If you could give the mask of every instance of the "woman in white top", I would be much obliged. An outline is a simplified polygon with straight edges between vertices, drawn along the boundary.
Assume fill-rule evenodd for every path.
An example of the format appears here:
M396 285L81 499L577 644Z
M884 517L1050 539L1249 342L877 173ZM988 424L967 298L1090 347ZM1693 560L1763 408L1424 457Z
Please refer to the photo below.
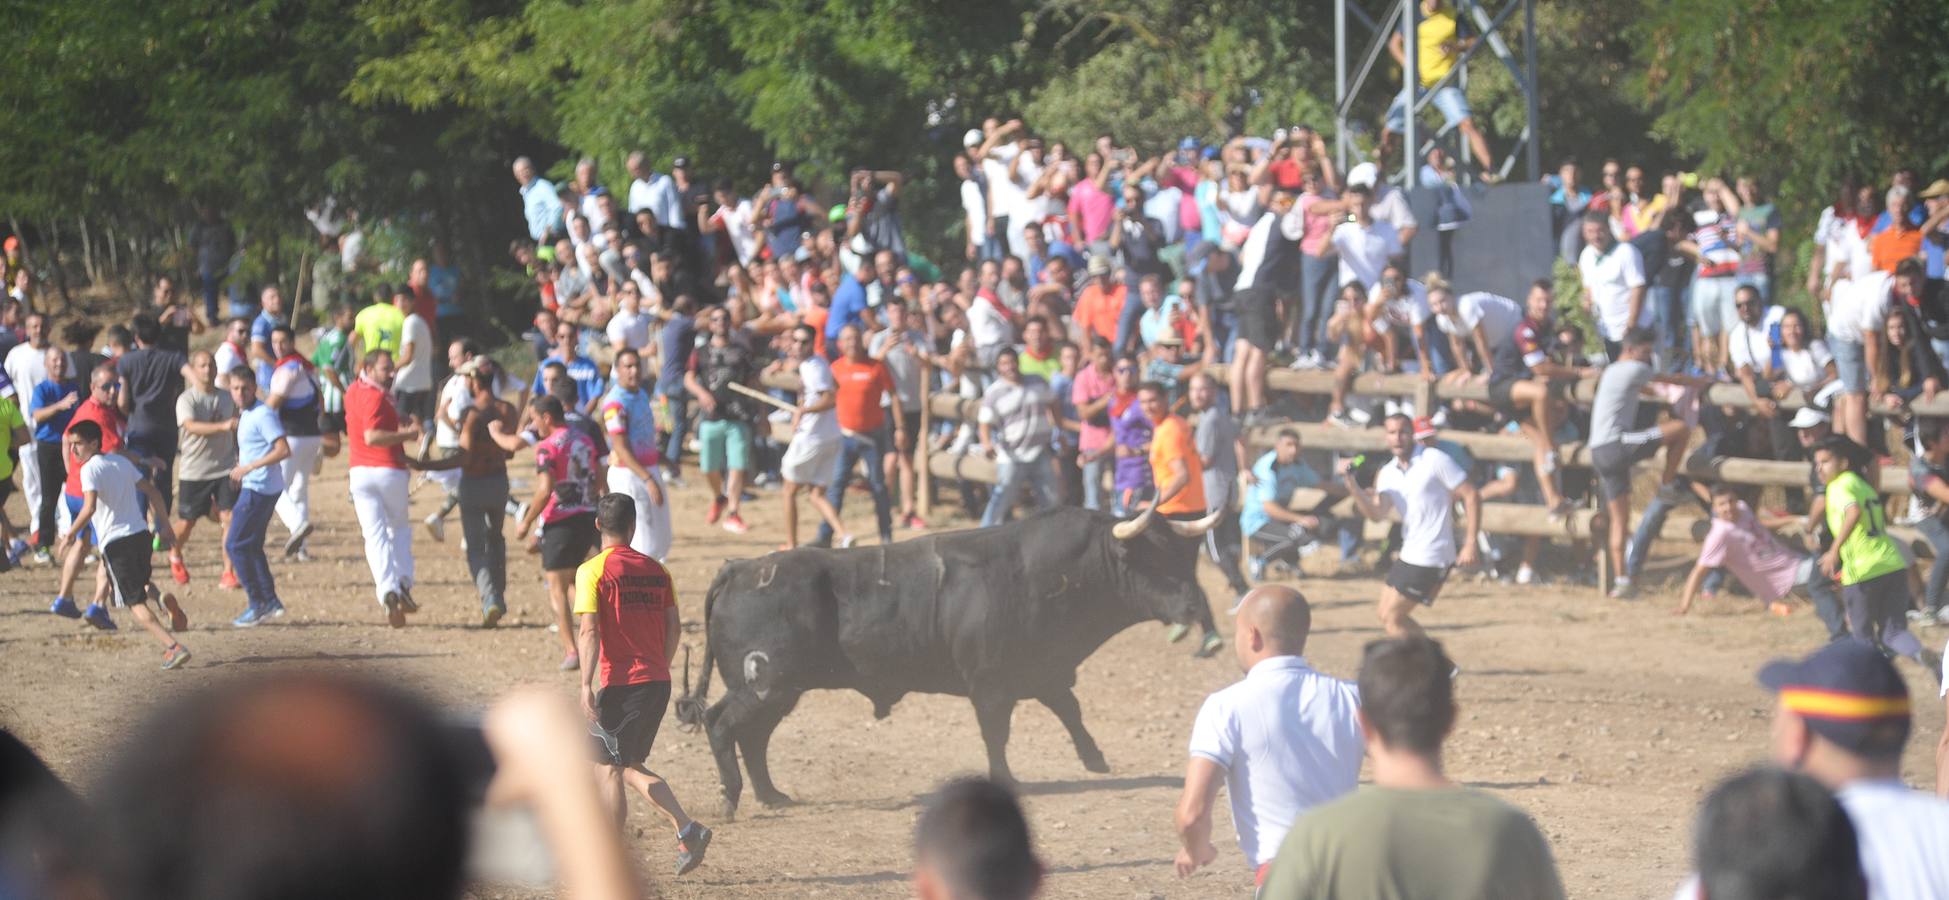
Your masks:
M1860 278L1873 266L1867 247L1869 232L1880 212L1880 197L1873 185L1857 186L1850 179L1843 184L1834 204L1821 212L1814 234L1814 254L1808 273L1808 290L1826 301L1835 280Z
M1773 384L1775 398L1783 399L1797 388L1809 402L1826 386L1838 378L1833 356L1825 341L1812 337L1811 327L1804 313L1790 307L1782 314L1779 325L1782 363L1786 378Z
M1223 229L1223 239L1237 245L1242 245L1246 236L1263 213L1264 197L1258 188L1248 183L1248 170L1240 164L1228 167L1225 183L1218 190L1218 205L1225 218Z

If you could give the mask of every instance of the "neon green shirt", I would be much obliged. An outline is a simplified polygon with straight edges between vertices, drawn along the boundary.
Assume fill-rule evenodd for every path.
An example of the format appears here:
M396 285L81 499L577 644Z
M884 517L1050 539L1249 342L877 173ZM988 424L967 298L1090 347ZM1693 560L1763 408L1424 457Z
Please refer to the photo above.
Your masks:
M1854 530L1838 548L1841 562L1841 584L1851 585L1905 569L1906 564L1895 543L1886 533L1886 514L1878 494L1859 474L1845 471L1827 484L1826 491L1826 521L1830 532L1839 535L1848 507L1859 507L1861 514Z
M354 329L361 340L361 356L373 350L384 349L396 357L399 352L405 317L405 313L390 303L375 303L361 310L355 318Z
M13 439L16 428L26 428L26 422L14 395L0 396L0 481L10 478L15 467L13 460L9 458L8 451L14 447Z

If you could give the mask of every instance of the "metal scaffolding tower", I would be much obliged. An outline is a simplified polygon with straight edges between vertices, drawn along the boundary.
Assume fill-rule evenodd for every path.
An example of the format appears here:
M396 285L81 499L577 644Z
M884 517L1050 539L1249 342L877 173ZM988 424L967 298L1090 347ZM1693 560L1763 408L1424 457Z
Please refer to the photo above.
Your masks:
M1506 179L1521 153L1530 182L1541 178L1539 113L1536 80L1534 0L1504 0L1500 9L1492 13L1484 0L1454 0L1458 20L1473 23L1479 39L1461 53L1453 69L1436 85L1419 90L1416 34L1422 15L1422 0L1382 0L1386 14L1378 21L1364 10L1358 0L1337 0L1335 14L1335 110L1337 161L1343 173L1347 166L1350 112L1392 36L1401 35L1405 59L1396 97L1412 97L1399 144L1402 155L1398 178L1407 188L1418 185L1419 162L1433 146L1451 136L1455 129L1446 125L1424 141L1418 119L1436 91L1451 84L1467 91L1467 63L1485 47L1503 64L1525 101L1525 124L1506 157L1490 170ZM1522 59L1519 63L1501 32L1519 10L1523 20ZM1350 24L1359 24L1369 36L1355 70L1349 73ZM1456 158L1471 172L1468 141L1460 141Z

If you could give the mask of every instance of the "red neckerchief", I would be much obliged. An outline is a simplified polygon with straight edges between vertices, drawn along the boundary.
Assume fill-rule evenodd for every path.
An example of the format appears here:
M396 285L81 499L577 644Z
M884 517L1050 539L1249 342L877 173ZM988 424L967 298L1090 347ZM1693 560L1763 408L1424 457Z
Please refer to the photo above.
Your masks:
M233 342L226 340L224 343L233 349L233 352L237 354L240 358L247 359L248 355L246 351Z
M1858 234L1861 238L1867 238L1870 234L1876 217L1857 214L1853 216L1853 223L1857 230Z
M300 363L307 372L313 371L316 367L310 361L297 353L293 352L278 359L273 368L280 368L289 362L296 361Z

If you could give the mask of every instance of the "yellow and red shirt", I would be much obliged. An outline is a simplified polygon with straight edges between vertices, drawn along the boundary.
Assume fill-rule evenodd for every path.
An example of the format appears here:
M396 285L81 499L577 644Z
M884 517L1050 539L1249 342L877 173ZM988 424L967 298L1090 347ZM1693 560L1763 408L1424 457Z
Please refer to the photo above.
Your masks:
M623 544L604 548L577 569L572 608L574 613L598 615L599 679L603 687L671 680L665 648L667 617L676 608L673 581L665 566Z

